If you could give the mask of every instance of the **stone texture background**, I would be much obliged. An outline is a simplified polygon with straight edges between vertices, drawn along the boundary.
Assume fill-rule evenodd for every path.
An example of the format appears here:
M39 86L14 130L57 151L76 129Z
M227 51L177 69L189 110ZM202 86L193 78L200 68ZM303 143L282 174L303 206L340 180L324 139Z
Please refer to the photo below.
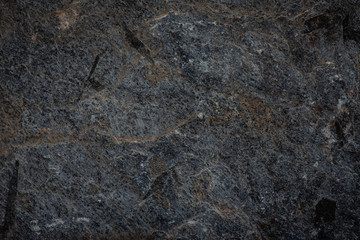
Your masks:
M360 99L359 95L360 65L360 1L356 0L217 0L101 0L0 0L0 239L360 239Z

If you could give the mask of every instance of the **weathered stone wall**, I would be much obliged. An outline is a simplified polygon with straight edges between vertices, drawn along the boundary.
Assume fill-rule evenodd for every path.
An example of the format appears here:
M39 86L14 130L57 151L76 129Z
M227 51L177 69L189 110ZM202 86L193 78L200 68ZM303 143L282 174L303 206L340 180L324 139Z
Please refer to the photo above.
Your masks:
M309 0L218 0L119 0L101 0L0 0L0 239L359 239L360 233L360 0L317 1Z

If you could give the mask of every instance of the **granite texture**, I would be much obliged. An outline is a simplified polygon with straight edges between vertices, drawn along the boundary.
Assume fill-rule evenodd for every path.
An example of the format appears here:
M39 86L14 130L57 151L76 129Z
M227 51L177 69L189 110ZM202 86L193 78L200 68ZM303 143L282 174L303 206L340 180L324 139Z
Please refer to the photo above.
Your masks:
M205 0L73 0L0 0L0 239L261 239L360 239L360 0Z

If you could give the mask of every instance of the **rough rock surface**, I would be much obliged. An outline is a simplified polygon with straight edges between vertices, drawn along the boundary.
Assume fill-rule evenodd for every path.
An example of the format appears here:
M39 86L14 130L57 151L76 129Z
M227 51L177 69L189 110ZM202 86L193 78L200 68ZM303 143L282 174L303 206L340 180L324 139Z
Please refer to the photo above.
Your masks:
M360 239L360 1L356 0L205 0L36 0L0 0L0 239Z

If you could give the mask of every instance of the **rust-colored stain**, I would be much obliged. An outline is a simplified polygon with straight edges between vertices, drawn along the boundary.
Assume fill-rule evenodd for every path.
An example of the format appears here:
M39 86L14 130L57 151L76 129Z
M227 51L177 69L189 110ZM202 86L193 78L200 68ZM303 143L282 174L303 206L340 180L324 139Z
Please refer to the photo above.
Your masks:
M74 25L76 21L78 16L78 12L75 9L79 2L79 1L76 0L72 2L69 5L57 10L56 13L57 17L59 18L60 24L60 28L61 30L65 30L69 29L72 25Z
M210 184L212 180L210 175L208 174L202 174L195 179L193 188L192 189L192 190L194 194L197 199L202 200L206 199L208 195L208 190L210 186Z
M250 96L244 96L240 102L241 109L242 111L240 113L243 118L246 119L248 126L259 131L269 132L275 134L277 134L280 130L279 126L276 125L276 121L273 115L273 109L268 106L264 101L258 98Z
M211 126L215 126L225 124L239 119L240 118L244 120L248 126L257 131L262 132L268 132L274 134L278 134L282 127L277 124L274 114L283 114L278 111L272 108L264 101L259 98L248 95L239 97L238 101L238 108L224 111L219 107L215 107L219 113L206 119L206 120Z
M168 199L164 197L159 194L155 194L154 196L156 200L160 205L163 209L169 210L170 208L170 201Z
M154 157L149 160L149 162L150 168L153 173L157 175L159 175L168 170L168 168L165 161L163 159L156 157Z
M323 111L324 110L323 107L319 106L315 106L311 108L317 112L317 113L321 114Z
M161 66L158 64L153 64L152 66L147 69L145 74L146 78L149 82L151 85L164 81L170 76L171 76L171 72L167 69L166 68Z
M226 204L221 204L216 207L217 212L222 218L226 219L230 219L236 216L237 214L237 210L235 208L227 206Z

